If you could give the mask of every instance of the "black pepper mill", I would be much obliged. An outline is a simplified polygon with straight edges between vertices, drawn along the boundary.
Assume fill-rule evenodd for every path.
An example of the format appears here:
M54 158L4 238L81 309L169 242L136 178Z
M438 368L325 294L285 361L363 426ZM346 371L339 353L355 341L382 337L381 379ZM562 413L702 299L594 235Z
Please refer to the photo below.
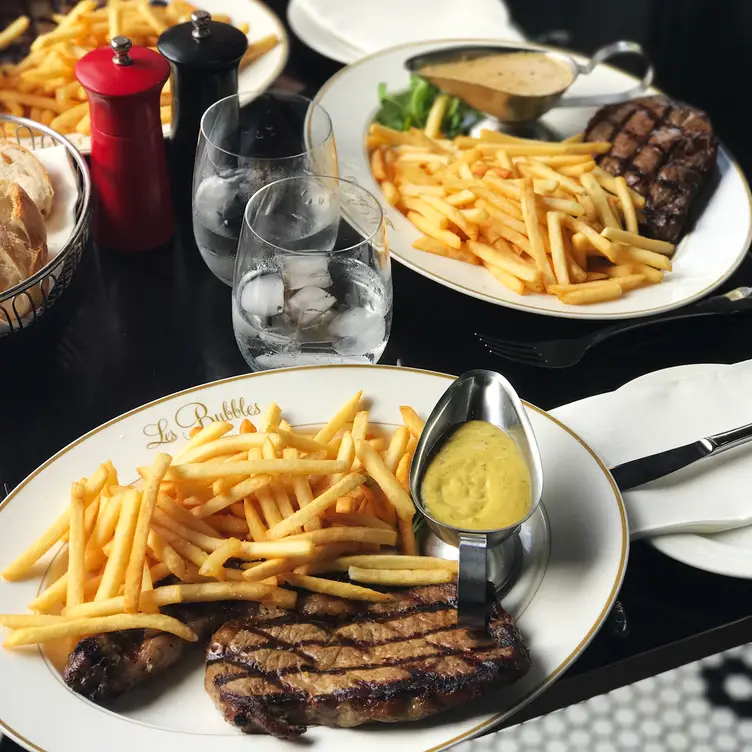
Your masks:
M182 201L190 198L192 176L201 120L205 111L218 100L238 93L238 66L249 44L243 32L228 24L211 20L211 14L203 10L196 10L191 15L191 21L169 28L159 36L157 48L169 61L171 66L172 110L172 140L170 148L170 159L176 181L175 190Z

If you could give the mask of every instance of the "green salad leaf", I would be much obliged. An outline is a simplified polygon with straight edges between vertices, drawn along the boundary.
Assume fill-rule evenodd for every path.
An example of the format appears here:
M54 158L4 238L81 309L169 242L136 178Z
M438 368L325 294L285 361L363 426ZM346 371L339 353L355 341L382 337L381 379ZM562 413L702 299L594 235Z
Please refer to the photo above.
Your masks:
M381 106L375 118L376 122L395 130L406 131L412 127L424 128L433 103L441 91L421 77L413 74L410 80L409 90L391 94L384 83L378 85L377 91ZM483 116L457 97L450 97L441 128L444 136L450 138L467 133L473 125Z

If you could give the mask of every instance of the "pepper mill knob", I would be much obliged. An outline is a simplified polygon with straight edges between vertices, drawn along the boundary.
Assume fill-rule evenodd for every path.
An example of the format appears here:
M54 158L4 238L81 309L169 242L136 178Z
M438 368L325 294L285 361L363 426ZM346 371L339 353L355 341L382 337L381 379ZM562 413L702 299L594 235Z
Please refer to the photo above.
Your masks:
M118 65L129 65L133 62L129 54L132 47L132 42L128 37L122 36L117 36L112 38L110 45L115 54L113 57L113 62Z
M195 39L202 39L211 35L211 31L210 27L211 17L210 13L204 10L197 10L192 12L191 17L191 22L193 26L192 35Z

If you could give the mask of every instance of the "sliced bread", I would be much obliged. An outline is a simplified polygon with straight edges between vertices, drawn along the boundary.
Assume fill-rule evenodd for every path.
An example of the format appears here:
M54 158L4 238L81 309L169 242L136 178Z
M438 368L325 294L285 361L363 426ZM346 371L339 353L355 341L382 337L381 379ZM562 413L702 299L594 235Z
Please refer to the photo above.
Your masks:
M48 256L45 222L38 208L20 185L0 180L0 293L8 290L37 272L47 262ZM18 315L23 317L30 309L31 302L27 295L17 296L13 304ZM37 284L30 292L31 299L38 303L41 297L41 290Z
M44 217L49 216L53 206L54 192L47 171L33 152L13 142L0 139L0 179L19 184L30 197Z

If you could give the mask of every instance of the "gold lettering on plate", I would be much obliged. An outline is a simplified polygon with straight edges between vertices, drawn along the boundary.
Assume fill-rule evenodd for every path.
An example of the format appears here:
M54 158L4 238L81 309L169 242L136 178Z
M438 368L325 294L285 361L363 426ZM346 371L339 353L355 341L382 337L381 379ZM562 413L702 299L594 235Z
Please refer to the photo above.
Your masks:
M231 422L260 414L261 410L260 406L256 403L247 404L244 397L222 401L219 411L213 406L211 410L205 403L196 401L183 405L176 410L172 420L174 424L181 432L172 427L168 418L161 418L155 423L146 425L143 429L144 435L151 439L146 446L150 449L177 441L180 432L187 439L191 429L197 427L201 428L213 422Z
M152 437L154 439L146 444L147 449L153 449L161 445L174 442L177 438L177 434L168 428L168 420L162 417L157 423L145 426L143 430L144 434L148 437Z

